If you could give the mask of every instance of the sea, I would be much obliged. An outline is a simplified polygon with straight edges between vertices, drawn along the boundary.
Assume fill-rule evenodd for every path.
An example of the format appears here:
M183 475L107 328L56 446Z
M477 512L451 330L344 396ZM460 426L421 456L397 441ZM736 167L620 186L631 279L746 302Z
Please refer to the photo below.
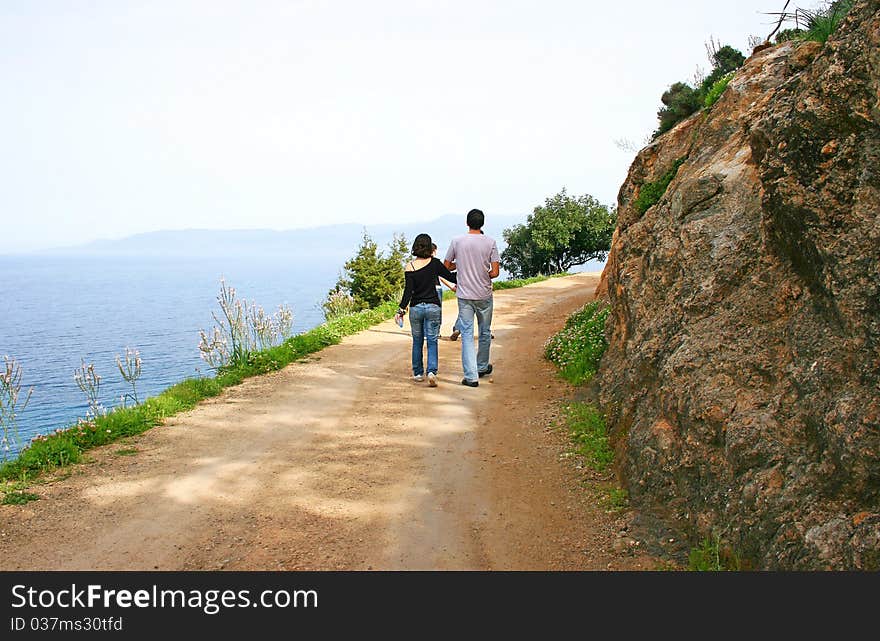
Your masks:
M188 377L211 375L198 350L199 330L213 327L212 311L220 312L216 299L221 278L236 289L238 296L263 307L270 314L282 303L294 309L294 333L305 331L323 322L321 303L338 278L345 257L319 259L288 256L206 257L35 256L0 256L0 356L14 357L22 367L22 401L28 389L34 389L28 405L18 416L18 438L0 458L11 458L35 436L73 425L88 409L86 397L75 383L74 372L83 362L92 363L102 379L99 392L102 405L108 409L118 406L123 395L132 390L119 373L114 359L128 347L140 351L143 372L136 388L140 400L153 395Z

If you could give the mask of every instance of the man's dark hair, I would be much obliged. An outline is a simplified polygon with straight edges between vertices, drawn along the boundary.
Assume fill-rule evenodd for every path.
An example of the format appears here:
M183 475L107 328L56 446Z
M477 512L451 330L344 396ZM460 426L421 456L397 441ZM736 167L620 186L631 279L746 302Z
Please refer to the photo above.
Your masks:
M431 237L427 234L420 234L415 237L412 247L412 254L419 258L431 258L433 251L432 245L433 245Z
M469 228L473 230L479 230L483 227L485 220L484 214L481 210L477 209L473 209L468 212L467 217L467 223Z

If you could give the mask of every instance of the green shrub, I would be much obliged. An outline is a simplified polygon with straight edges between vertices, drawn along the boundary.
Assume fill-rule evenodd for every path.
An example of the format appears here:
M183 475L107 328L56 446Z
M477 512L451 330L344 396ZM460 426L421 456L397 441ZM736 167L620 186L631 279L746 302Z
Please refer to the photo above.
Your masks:
M672 167L658 179L656 181L644 183L639 190L639 194L634 204L639 214L643 214L651 207L659 201L665 193L669 185L676 175L678 170L687 158L686 157L676 160Z
M9 505L22 505L40 498L39 495L33 493L22 491L10 491L5 494L2 503Z
M712 64L712 70L707 77L702 80L699 89L700 94L705 97L713 85L723 77L732 73L741 67L744 63L746 58L741 52L728 45L720 48L712 54L711 58Z
M343 269L343 275L328 294L327 303L334 292L343 291L352 297L358 310L375 308L392 299L398 302L404 285L404 273L403 268L408 252L405 238L401 235L395 235L389 245L387 255L379 250L377 245L364 230L362 241L355 256L346 262Z
M588 467L597 471L603 471L613 462L614 454L609 443L604 415L596 408L588 403L572 402L565 406L565 418L570 437L575 447L574 452L583 457Z
M735 72L731 72L717 80L711 87L707 93L704 102L704 106L707 110L715 104L722 94L735 74Z
M700 545L692 549L689 556L689 569L693 571L737 571L741 569L741 564L737 556L724 550L718 537L706 538L701 541Z
M619 487L610 487L605 489L605 493L603 498L601 504L605 509L611 512L619 512L625 510L629 504L629 499L627 490Z
M815 11L799 10L806 19L806 28L801 37L805 40L809 40L824 43L837 29L852 7L852 0L839 0L832 3L825 8Z
M699 110L703 104L699 92L686 83L676 82L664 93L660 99L663 105L658 112L659 127L654 134L655 138L671 129L677 124Z
M683 82L674 83L660 98L664 106L658 111L659 128L654 132L654 138L670 130L677 124L705 106L707 97L710 91L719 80L742 66L746 58L741 52L728 45L719 48L711 54L712 71L704 78L696 89Z
M562 377L574 385L579 385L589 381L597 371L601 357L607 346L605 335L605 324L610 308L595 300L570 316L562 330L550 338L545 345L544 356L557 366Z

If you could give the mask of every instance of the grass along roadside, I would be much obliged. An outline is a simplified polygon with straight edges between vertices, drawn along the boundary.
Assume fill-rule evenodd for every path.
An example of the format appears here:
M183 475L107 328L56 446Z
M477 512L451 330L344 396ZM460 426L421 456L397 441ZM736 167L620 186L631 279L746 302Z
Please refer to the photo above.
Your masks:
M584 459L586 466L598 472L604 472L613 461L614 454L609 442L604 416L599 410L589 403L577 402L569 402L564 407L564 416L570 439L573 445L573 452Z
M545 357L556 365L562 378L575 385L582 385L589 382L598 370L599 363L607 345L604 333L606 321L610 308L595 300L575 312L567 319L563 329L548 340L545 346ZM577 457L581 465L599 475L604 474L614 461L614 453L609 441L605 417L601 411L590 403L573 401L563 404L562 421L572 446L566 456ZM690 551L687 570L696 571L738 571L743 569L743 562L735 551L724 545L718 537L706 537ZM620 512L630 507L627 490L616 486L613 482L594 477L583 481L586 487L596 490L600 507L609 512ZM671 561L664 561L655 570L683 570Z
M502 290L517 288L536 283L545 281L554 278L566 277L572 275L566 271L565 273L546 275L538 275L533 277L522 279L515 279L493 282L493 290L497 291Z
M570 315L562 329L545 343L544 356L558 367L560 376L574 385L582 385L590 381L598 369L599 363L607 345L604 332L605 324L610 308L599 301L593 301ZM610 444L604 414L592 404L578 401L571 401L564 404L561 413L564 426L572 446L567 456L577 457L581 466L596 473L597 478L604 476L614 460L614 452ZM594 478L584 481L586 485L595 488L600 506L608 512L619 512L628 508L628 492L607 479Z
M575 459L577 469L588 471L582 482L584 488L594 493L599 506L607 512L612 513L622 512L629 506L628 493L613 482L609 469L614 459L614 453L610 445L604 415L593 404L575 401L562 404L561 423L556 425L565 431L571 448L562 456Z
M36 438L22 450L17 458L0 465L0 491L4 494L3 503L21 504L39 497L23 491L40 475L81 461L86 450L141 433L162 423L166 418L193 408L202 400L219 395L224 389L238 384L248 378L275 371L331 345L337 344L345 337L359 332L393 317L398 301L391 301L375 308L335 318L269 349L249 354L245 362L219 370L216 376L185 379L139 405L115 409L90 421L81 420L73 426ZM539 282L550 277L537 277L495 283L496 289L509 289ZM132 449L122 449L117 452L120 456L135 455Z

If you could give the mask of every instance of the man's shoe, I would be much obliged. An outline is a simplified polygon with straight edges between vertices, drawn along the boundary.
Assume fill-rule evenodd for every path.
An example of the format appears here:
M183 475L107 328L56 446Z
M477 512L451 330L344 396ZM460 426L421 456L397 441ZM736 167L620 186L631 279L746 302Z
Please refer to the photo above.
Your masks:
M480 382L476 381L470 381L466 379L462 379L461 384L466 386L473 387L478 387Z
M414 375L413 378L414 382L422 382L424 379L423 375Z
M450 336L450 340L452 341L456 341L459 337L461 332L457 329L454 329L451 335Z
M433 373L428 373L427 378L428 383L430 387L437 387L437 379L435 374Z
M492 373L493 369L493 365L491 364L490 363L485 371L478 372L478 376L481 378Z

